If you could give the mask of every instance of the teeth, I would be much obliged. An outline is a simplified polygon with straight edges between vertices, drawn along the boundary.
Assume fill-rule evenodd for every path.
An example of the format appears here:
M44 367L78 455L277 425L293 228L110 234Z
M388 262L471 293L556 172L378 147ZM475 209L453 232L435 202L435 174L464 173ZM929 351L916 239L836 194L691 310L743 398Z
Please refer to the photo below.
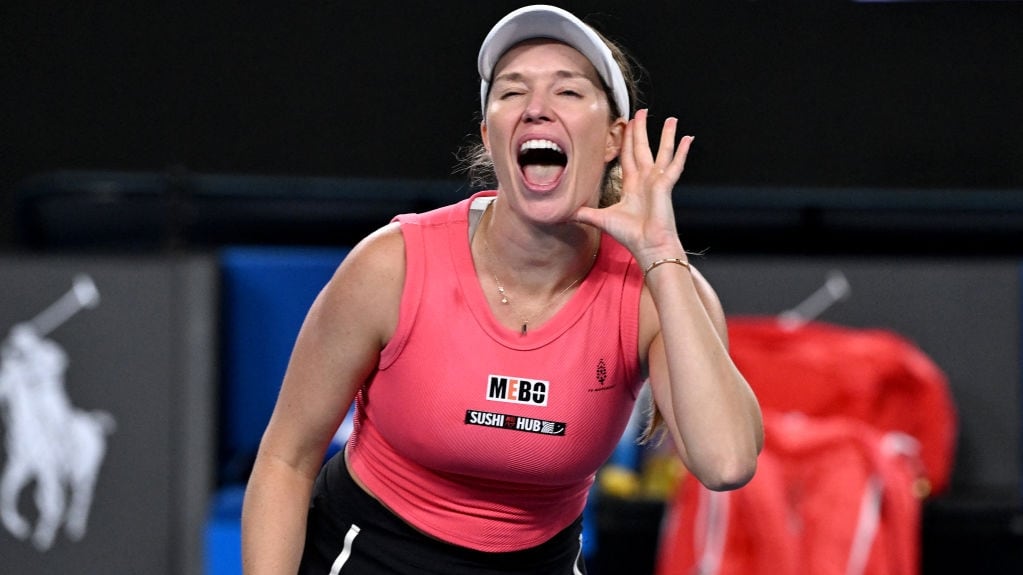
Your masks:
M560 147L552 141L543 139L539 139L537 140L529 140L523 143L520 148L520 153L523 153L529 150L534 150L543 149L555 151L559 153L563 153Z

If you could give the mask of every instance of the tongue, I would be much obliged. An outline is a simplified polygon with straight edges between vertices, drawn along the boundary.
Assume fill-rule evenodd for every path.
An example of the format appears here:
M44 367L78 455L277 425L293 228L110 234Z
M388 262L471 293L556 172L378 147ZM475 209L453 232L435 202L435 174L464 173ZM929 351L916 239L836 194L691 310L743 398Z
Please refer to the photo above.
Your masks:
M525 166L522 170L526 181L529 185L537 187L551 187L557 182L564 170L564 167L556 164L543 165L539 164L532 164Z

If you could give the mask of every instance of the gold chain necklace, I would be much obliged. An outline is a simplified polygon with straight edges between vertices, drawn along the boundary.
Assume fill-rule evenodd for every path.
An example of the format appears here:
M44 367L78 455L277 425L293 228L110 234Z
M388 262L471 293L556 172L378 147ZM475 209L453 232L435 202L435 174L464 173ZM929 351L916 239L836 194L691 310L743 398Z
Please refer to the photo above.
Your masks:
M577 278L569 285L547 301L547 303L534 314L532 318L526 318L517 313L520 317L522 323L520 335L526 335L530 320L538 318L556 301L585 278L592 266L599 249L595 249L591 258L590 264L581 276ZM491 250L485 234L481 234L484 246L491 269L491 274L496 284L501 303L510 307L514 307L507 295L506 291L501 281L493 270L495 259ZM488 212L492 206L493 202L486 207ZM483 218L481 217L480 227L482 230Z

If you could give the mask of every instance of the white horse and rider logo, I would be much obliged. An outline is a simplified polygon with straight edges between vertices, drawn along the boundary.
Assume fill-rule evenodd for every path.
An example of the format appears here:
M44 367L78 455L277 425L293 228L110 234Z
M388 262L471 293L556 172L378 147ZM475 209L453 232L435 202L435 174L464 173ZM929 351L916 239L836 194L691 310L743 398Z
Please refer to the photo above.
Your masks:
M29 321L14 325L0 346L0 418L3 424L6 458L0 477L0 520L10 534L21 540L30 538L35 547L42 552L51 548L61 527L71 540L79 540L85 535L97 477L106 453L107 437L115 427L114 419L107 412L82 410L73 406L65 389L65 375L69 359L65 349L46 336L81 310L99 305L99 292L90 277L83 275L75 278L71 290ZM24 489L34 482L35 526L19 512L19 500Z

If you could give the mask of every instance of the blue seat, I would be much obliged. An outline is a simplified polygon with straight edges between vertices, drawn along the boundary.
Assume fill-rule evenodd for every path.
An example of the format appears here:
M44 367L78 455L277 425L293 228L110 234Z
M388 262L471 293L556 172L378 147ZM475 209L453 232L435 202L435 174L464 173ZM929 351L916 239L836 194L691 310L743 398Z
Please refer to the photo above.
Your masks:
M205 532L205 568L209 575L241 575L241 511L245 486L261 437L272 412L297 334L312 302L348 252L349 248L229 247L220 252L221 278L221 378L218 474L218 488L213 497Z
M346 248L232 247L221 251L222 283L222 341L221 434L219 444L219 479L221 484L244 483L247 479L263 432L272 412L296 337L310 305L348 252Z

